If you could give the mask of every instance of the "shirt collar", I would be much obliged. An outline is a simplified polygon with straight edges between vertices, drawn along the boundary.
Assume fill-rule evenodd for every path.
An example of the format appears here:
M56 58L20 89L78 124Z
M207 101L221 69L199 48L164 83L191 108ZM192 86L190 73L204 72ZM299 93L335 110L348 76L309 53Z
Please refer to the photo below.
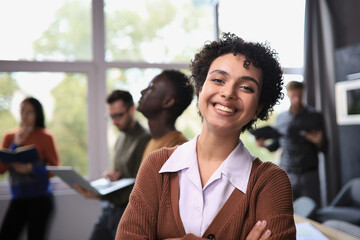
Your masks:
M160 170L159 173L170 172L177 172L184 169L189 168L191 165L191 161L189 161L193 159L197 160L196 149L196 143L198 135L196 137L189 141L177 147L170 157L169 158L164 164Z
M248 151L240 140L237 146L230 154L221 165L218 170L220 170L222 175L226 177L236 188L245 193L246 193L246 190L254 158ZM182 170L187 169L195 170L194 167L197 166L196 141L197 143L198 134L196 137L189 141L177 147L177 148L165 163L160 170L159 173L172 172L178 172Z
M253 160L255 159L248 151L243 144L241 140L237 146L230 154L224 162L221 167L222 174L238 189L244 193L246 193L246 190L251 171L252 167Z

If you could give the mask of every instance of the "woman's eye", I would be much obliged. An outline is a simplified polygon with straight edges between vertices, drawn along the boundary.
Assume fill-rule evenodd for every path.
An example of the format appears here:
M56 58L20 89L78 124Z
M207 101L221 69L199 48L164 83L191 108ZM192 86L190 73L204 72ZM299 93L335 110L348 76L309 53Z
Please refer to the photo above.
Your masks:
M223 83L223 80L219 79L212 79L213 82L218 83Z
M252 87L246 86L240 86L240 88L245 90L246 91L253 93L254 91Z

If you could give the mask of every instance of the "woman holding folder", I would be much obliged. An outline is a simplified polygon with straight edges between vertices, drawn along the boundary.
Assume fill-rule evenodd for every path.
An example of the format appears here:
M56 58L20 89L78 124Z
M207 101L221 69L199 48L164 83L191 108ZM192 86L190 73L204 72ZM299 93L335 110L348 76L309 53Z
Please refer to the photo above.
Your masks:
M0 162L0 173L3 174L8 170L11 195L11 200L5 216L3 220L0 232L0 240L10 240L18 239L24 228L27 227L27 239L33 239L40 240L45 239L47 227L53 208L53 197L49 179L49 174L45 167L47 165L59 165L59 156L53 135L45 129L45 122L43 110L41 103L35 98L30 97L23 100L20 107L21 123L19 128L6 132L1 143L1 147L9 150L13 150L22 146L34 145L38 153L39 159L29 159L29 163L24 163L16 162L8 164Z

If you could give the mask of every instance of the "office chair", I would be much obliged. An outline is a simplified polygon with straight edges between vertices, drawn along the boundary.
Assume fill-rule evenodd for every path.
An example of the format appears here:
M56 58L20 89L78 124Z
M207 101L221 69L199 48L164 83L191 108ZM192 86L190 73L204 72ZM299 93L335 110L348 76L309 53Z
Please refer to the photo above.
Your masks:
M360 226L360 178L354 178L345 184L341 189L329 206L321 208L316 211L316 220L320 222L324 222L331 219L339 220L358 225Z
M293 205L294 209L294 213L303 217L310 218L312 217L314 212L316 208L316 204L314 200L311 198L306 196L302 196L294 200Z

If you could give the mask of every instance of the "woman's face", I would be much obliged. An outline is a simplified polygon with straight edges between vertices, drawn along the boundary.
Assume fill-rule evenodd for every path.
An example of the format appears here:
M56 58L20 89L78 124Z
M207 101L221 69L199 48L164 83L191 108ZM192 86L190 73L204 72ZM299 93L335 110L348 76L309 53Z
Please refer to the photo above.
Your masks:
M36 115L34 107L31 103L25 102L24 101L21 105L20 113L21 117L21 124L23 127L30 128L34 128L36 120Z
M211 129L219 129L223 133L227 131L240 134L242 127L255 117L261 110L261 106L259 106L259 100L262 84L262 73L261 69L254 67L251 63L246 69L244 66L245 57L239 54L235 56L231 53L219 57L214 60L210 67L204 84L199 94L199 99L198 103L200 111L204 119L204 124Z

